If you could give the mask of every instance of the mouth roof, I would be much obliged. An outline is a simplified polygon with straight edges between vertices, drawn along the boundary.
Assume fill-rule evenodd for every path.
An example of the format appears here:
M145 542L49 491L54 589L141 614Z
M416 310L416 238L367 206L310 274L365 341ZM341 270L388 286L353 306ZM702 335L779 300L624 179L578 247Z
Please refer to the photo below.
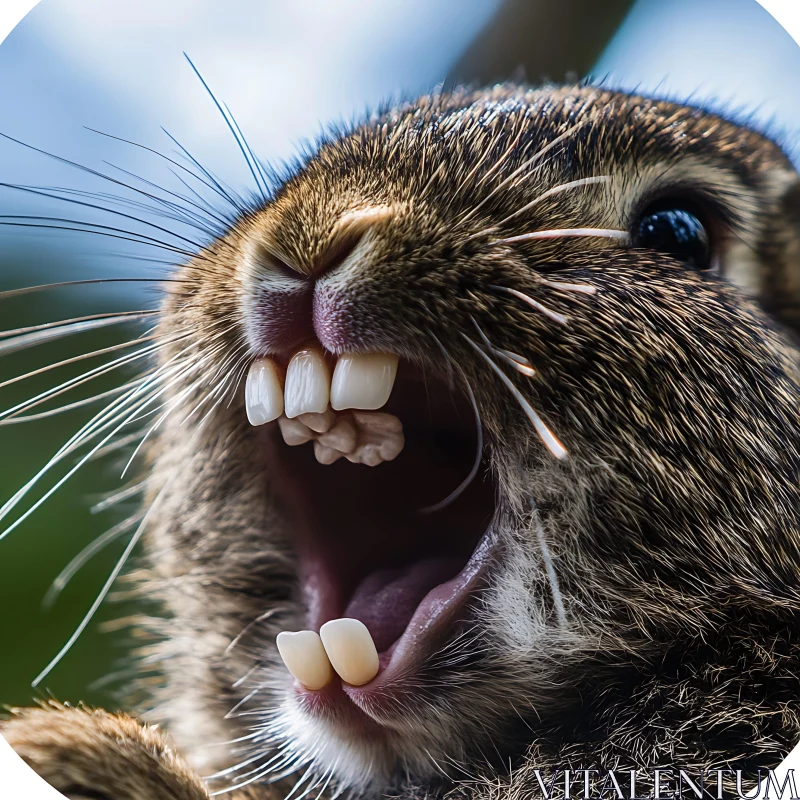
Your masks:
M270 430L270 475L280 476L275 493L298 555L301 587L307 610L306 627L317 632L326 621L343 617L357 618L367 626L385 667L413 618L416 627L434 618L463 587L459 579L489 527L495 509L495 489L485 462L464 492L441 510L427 510L449 496L469 475L475 461L479 440L474 411L465 394L403 362L400 366L391 398L381 410L399 417L403 425L406 443L403 452L393 461L370 467L341 460L326 467L317 462L310 446L288 447ZM422 613L425 605L432 606L429 614Z

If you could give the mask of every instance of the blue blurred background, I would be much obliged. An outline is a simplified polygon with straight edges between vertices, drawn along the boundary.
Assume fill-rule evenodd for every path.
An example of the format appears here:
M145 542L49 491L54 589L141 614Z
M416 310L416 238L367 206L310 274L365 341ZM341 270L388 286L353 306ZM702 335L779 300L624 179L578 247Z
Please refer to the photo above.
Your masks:
M778 136L793 157L800 156L800 49L754 0L405 0L401 3L364 0L146 0L115 4L104 0L43 0L0 47L0 133L19 141L0 141L0 289L88 277L158 277L167 271L176 254L108 237L18 226L23 215L69 218L152 233L146 226L9 186L33 187L74 200L108 205L75 192L114 193L141 200L134 192L30 148L35 147L149 192L154 189L140 177L173 192L186 193L181 170L148 150L94 132L103 131L187 163L163 127L226 184L246 194L253 182L227 127L182 54L187 51L215 92L230 108L260 158L274 164L293 157L328 124L356 117L382 101L429 91L458 81L491 82L511 77L560 81L589 74L610 85L696 102L753 120ZM28 704L35 695L29 683L61 647L92 602L126 543L117 539L84 566L50 609L41 604L50 584L77 553L132 510L124 505L91 513L89 506L119 487L120 464L113 455L90 464L0 544L0 703ZM67 657L42 686L60 699L116 706L116 691L125 687L131 640L126 628L109 623L134 611L124 599L104 607ZM152 307L158 300L157 284L105 284L0 299L2 330L111 310ZM0 504L12 495L92 412L81 408L37 422L0 426ZM65 358L124 341L126 332L108 329L0 358L0 382ZM80 363L0 388L0 409L9 407L103 360ZM36 411L113 388L126 373L112 373ZM186 226L157 220L182 235L197 235ZM217 202L207 190L194 186L206 200ZM114 205L136 216L141 210Z

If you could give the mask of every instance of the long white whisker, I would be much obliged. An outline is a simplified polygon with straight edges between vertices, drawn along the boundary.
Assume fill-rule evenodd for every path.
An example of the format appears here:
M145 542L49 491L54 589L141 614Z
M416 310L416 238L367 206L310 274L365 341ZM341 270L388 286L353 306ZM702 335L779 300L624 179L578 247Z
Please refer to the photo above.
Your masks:
M225 746L225 747L245 741L256 739L262 735L262 731L259 728L251 733L240 737L220 742L214 742L209 744L208 746Z
M59 320L8 330L0 331L0 339L7 339L29 333L65 327L71 327L79 323L97 320L116 320L124 318L138 319L141 315L154 316L160 312L153 310L137 310L125 312L101 313L65 320Z
M550 586L557 618L561 628L567 628L567 617L557 575L546 539L538 508L532 495L530 501L535 531L545 565L545 568Z
M88 319L84 321L67 324L56 323L58 327L32 331L18 335L13 331L4 332L0 333L0 338L15 336L7 341L0 341L0 356L5 355L78 333L127 322L156 315L157 311L145 311L143 312L130 312L100 319Z
M292 789L284 798L284 800L291 800L292 797L312 773L316 765L313 761L311 763L303 774L295 783ZM303 793L298 796L297 800L302 800L318 783L320 779L318 781L309 785Z
M59 448L51 460L40 473L38 477L51 467L111 426L123 415L125 406L130 404L139 395L151 389L151 393L146 398L149 403L159 394L155 392L155 385L169 373L159 374L159 370L154 370L145 376L145 380L136 380L127 385L128 392L110 403L83 426L66 442ZM88 458L97 458L103 450L108 451L109 445L92 451ZM128 421L132 422L139 418L136 415L141 405L129 416Z
M184 418L181 423L182 425L190 420L204 404L215 397L223 391L226 384L234 370L238 368L239 361L232 370L228 370L228 366L237 358L237 351L235 351L227 356L215 372L212 378L209 379L209 383L213 383L221 373L224 373L223 377L192 409ZM200 423L201 426L208 415L219 405L219 401L212 406Z
M339 758L337 757L334 761L329 770L326 778L320 790L316 796L315 800L320 800L320 799L324 793L333 777L334 773L338 766ZM297 800L302 800L306 796L306 792L297 798ZM311 791L310 787L309 791Z
M178 339L163 340L147 346L133 353L122 356L85 372L43 392L0 413L0 420L15 416L19 413L42 403L86 382L132 362L148 356L174 341L187 337L179 335Z
M239 360L241 365L238 369L238 377L237 375L237 365L223 378L215 389L215 393L219 394L218 398L208 410L198 424L198 428L202 428L211 416L223 403L227 394L231 396L230 404L235 396L237 389L249 363L249 353L246 351ZM228 386L230 379L234 378L232 385Z
M600 183L606 183L611 180L611 176L598 176L587 178L579 179L555 186L547 190L528 203L488 228L470 235L466 240L467 241L480 237L492 230L501 227L516 217L530 210L548 198L572 189Z
M258 686L237 702L229 712L225 715L224 719L230 719L235 717L235 714L241 706L245 704L259 693L264 690L265 686Z
M483 428L477 401L472 388L465 374L459 365L456 366L461 374L475 417L477 434L476 457L468 475L457 487L442 500L433 505L422 508L419 513L426 514L434 513L445 508L454 502L469 486L478 474L483 456ZM433 336L444 352L449 361L452 361L448 353L437 337Z
M462 333L461 335L467 342L486 362L508 388L532 423L542 441L554 456L559 459L564 459L567 455L567 451L545 424L527 400L494 361L469 337Z
M508 364L527 377L534 377L537 372L529 360L510 351L500 348L493 347L492 350L494 354L498 356Z
M586 284L567 283L547 280L541 277L540 281L544 285L557 290L592 295L597 294L597 287Z
M75 449L92 437L113 423L113 414L120 413L122 409L139 395L155 386L158 382L162 382L170 375L181 369L181 359L185 352L191 347L190 345L174 355L166 362L150 372L143 384L127 395L111 403L88 422L59 449L58 453L63 454ZM165 346L168 342L161 342L156 348ZM190 362L189 368L193 367Z
M278 768L285 763L291 763L299 758L293 751L289 750L288 754L284 754L282 747L279 752L253 770L237 777L240 779L252 775L247 781L240 782L225 789L219 790L209 795L212 797L222 795L242 788L260 779L273 770ZM291 774L299 769L299 765L293 765L287 774ZM279 762L277 766L272 764L277 758L283 758ZM263 757L262 753L257 757ZM300 758L305 754L301 753ZM244 764L238 766L244 766Z
M117 433L126 424L130 421L130 417L126 417L124 421L109 434L88 454L79 460L76 465L72 468L23 513L0 534L0 541L7 536L29 517L78 471L89 459L91 455ZM10 499L0 510L0 519L4 518L35 485L46 472L63 458L67 451L55 455L43 469ZM144 405L152 401L152 397L147 396L135 410L137 411Z
M106 278L84 279L56 282L0 291L0 300L45 290L67 287L96 284L117 283L185 283L185 280L171 277L159 278Z
M158 335L153 333L111 346L92 351L60 361L14 377L0 383L0 389L31 378L35 376L70 364L75 363L109 353L136 346L144 342L151 341L158 339Z
M267 757L264 753L260 753L240 763L217 772L210 775L204 776L204 781L215 780L233 773L237 772L243 768L259 760ZM261 764L258 769L265 765ZM253 737L244 737L248 739Z
M537 162L555 147L564 140L586 124L590 120L586 119L569 128L546 145L519 166L506 178L499 184L479 203L470 210L461 220L462 223L474 216L490 199L516 178L526 169Z
M208 378L204 374L185 388L169 402L173 404L156 422L146 433L133 452L123 470L121 477L125 475L141 448L149 437L183 401L185 397L190 395L204 382L208 382ZM223 348L222 343L208 352L195 364L180 377L184 377L191 372L195 371ZM195 409L212 396L219 388L219 386L207 393ZM225 364L229 361L229 356L218 369L214 376L224 369ZM189 418L186 417L181 424Z
M231 684L231 687L235 689L239 687L244 684L247 679L259 668L265 663L265 659L257 662L243 675ZM227 653L228 648L226 648Z
M141 520L142 514L136 514L114 526L100 536L95 539L78 553L57 576L43 599L43 606L50 608L74 576L92 557L129 530Z
M518 290L511 288L493 285L490 288L505 292L523 301L533 308L559 324L565 325L568 324L568 319L563 315L549 309L540 302Z
M151 434L160 427L170 414L174 410L182 403L185 397L192 393L205 378L205 376L200 376L202 377L180 391L176 396L165 403L167 409L159 418L148 430L132 453L123 470L120 477L124 478L128 470L143 446ZM190 371L195 371L202 363L204 358L199 363L192 366ZM179 379L184 379L187 373L182 373Z
M0 519L7 515L49 469L61 460L76 447L81 438L95 421L99 420L102 416L119 404L136 395L139 389L128 389L123 398L112 401L108 406L85 425L65 443L39 472L13 495L0 509ZM7 532L0 534L1 540Z
M26 483L15 495L0 508L0 519L4 518L38 482L44 474L68 454L85 441L92 427L96 427L103 416L108 417L109 409L114 406L119 406L115 412L117 416L103 426L113 426L120 417L125 415L128 411L121 411L145 389L153 383L151 381L133 390L122 398L112 402L108 407L70 439L31 480ZM0 534L1 541L34 512L81 468L101 446L105 444L120 430L134 419L136 414L166 391L169 387L163 387L142 399L128 415L87 454L26 511L21 515ZM100 431L95 430L93 436Z
M125 549L89 610L79 625L62 648L54 658L34 680L31 685L35 688L42 681L63 658L88 625L126 563L130 555L143 534L152 514L157 507L169 483L168 481L156 497L134 533Z
M144 376L137 380L98 394L91 397L46 411L23 416L15 416L4 420L0 420L0 427L34 421L58 415L78 408L87 406L106 398L116 395L128 390L131 386L142 382L148 378Z
M192 372L196 372L220 350L223 345L219 345L207 352L197 361L189 366L179 377L183 378ZM174 407L168 410L146 434L131 456L123 472L123 476L153 429L158 427L168 415L180 403L176 403ZM202 376L193 382L184 390L179 395L180 399L189 394L198 386L207 379ZM221 331L215 338L220 338L224 335L226 331ZM163 406L173 401L167 401ZM176 355L182 355L182 352Z
M145 489L150 479L146 479L127 487L105 498L91 507L90 514L98 514L128 499L134 497Z
M242 630L229 644L224 651L223 655L230 653L238 644L245 635L255 626L269 619L276 614L289 611L286 607L277 606L270 609L262 614L258 617L247 624Z
M571 229L556 229L536 231L507 238L496 240L489 243L491 245L507 244L534 240L553 239L577 237L592 237L613 239L627 242L630 238L630 234L626 231L614 229L575 228Z
M92 460L98 460L109 454L110 454L126 447L138 440L141 435L141 431L137 431L120 438L101 448L92 456ZM144 377L149 378L149 375Z

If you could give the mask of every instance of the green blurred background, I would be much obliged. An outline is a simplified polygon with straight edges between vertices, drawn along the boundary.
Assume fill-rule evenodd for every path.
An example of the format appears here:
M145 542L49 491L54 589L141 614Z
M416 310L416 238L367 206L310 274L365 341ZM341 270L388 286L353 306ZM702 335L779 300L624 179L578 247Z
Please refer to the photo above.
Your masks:
M245 186L248 178L226 131L179 55L184 48L202 65L221 97L232 105L259 154L269 161L289 157L303 137L313 137L323 122L348 117L386 97L419 92L459 80L483 82L524 75L534 81L592 72L610 83L679 96L691 95L738 108L761 106L763 120L774 116L790 147L800 126L797 80L800 68L798 48L753 0L506 0L411 0L403 4L372 4L364 0L337 0L324 4L247 0L147 0L133 5L95 0L44 0L0 48L0 107L15 111L0 119L0 131L106 171L112 144L81 128L98 127L174 154L158 125L177 128L232 186ZM116 707L128 683L133 642L127 629L108 625L137 611L130 601L106 602L70 653L35 692L30 683L58 651L88 610L129 539L124 535L90 559L50 609L41 603L58 574L81 550L135 509L129 504L95 514L89 508L106 494L119 490L123 458L118 454L89 463L39 510L0 542L0 704L28 704L37 696ZM158 276L164 268L136 258L156 254L81 234L0 228L0 289L88 277ZM109 285L46 291L0 301L0 326L3 330L108 311L153 307L158 301L158 285ZM25 424L0 425L0 504L13 495L100 405ZM110 191L104 182L5 140L0 143L0 181ZM112 345L142 332L142 326L126 324L0 357L0 382L65 358ZM74 364L0 389L0 410L100 363L102 359ZM0 191L0 213L100 218L97 213L34 199L17 191ZM123 167L182 192L162 161L116 143L112 158ZM103 392L134 373L119 370L34 411ZM70 460L52 473L57 478L75 462ZM347 20L331 37L331 21Z
M104 622L128 615L126 603L106 604L66 660L36 693L30 683L59 649L93 601L127 541L123 536L94 557L65 588L50 610L42 603L55 578L79 551L134 510L128 503L101 513L91 513L89 507L120 487L121 457L117 453L87 464L56 494L0 543L0 696L5 704L29 704L33 696L46 697L49 691L59 699L113 705L113 693L120 681L111 674L126 667L130 638L125 632L103 633ZM40 420L0 427L0 496L5 500L47 462L64 440L101 407L96 405ZM76 317L131 307L121 294L111 293L99 286L37 293L0 302L5 331L71 316ZM0 358L0 381L79 355L117 344L141 332L141 325L124 325L121 329L82 333L59 341ZM103 362L100 356L55 370L0 390L5 409ZM53 281L53 272L28 262L22 253L5 257L3 289ZM30 413L86 398L119 385L127 371L120 370L53 400L49 405L32 408ZM77 461L77 453L52 473L59 477ZM82 275L85 271L77 264L60 266L65 274Z

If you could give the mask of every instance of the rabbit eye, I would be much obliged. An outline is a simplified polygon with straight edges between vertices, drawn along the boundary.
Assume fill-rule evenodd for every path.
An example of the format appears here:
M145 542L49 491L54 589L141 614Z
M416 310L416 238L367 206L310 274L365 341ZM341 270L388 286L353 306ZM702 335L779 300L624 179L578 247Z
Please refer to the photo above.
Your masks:
M711 238L707 228L700 216L693 208L679 202L661 202L657 205L649 207L641 217L633 232L633 240L634 246L666 253L699 270L709 270L712 264L712 253Z

